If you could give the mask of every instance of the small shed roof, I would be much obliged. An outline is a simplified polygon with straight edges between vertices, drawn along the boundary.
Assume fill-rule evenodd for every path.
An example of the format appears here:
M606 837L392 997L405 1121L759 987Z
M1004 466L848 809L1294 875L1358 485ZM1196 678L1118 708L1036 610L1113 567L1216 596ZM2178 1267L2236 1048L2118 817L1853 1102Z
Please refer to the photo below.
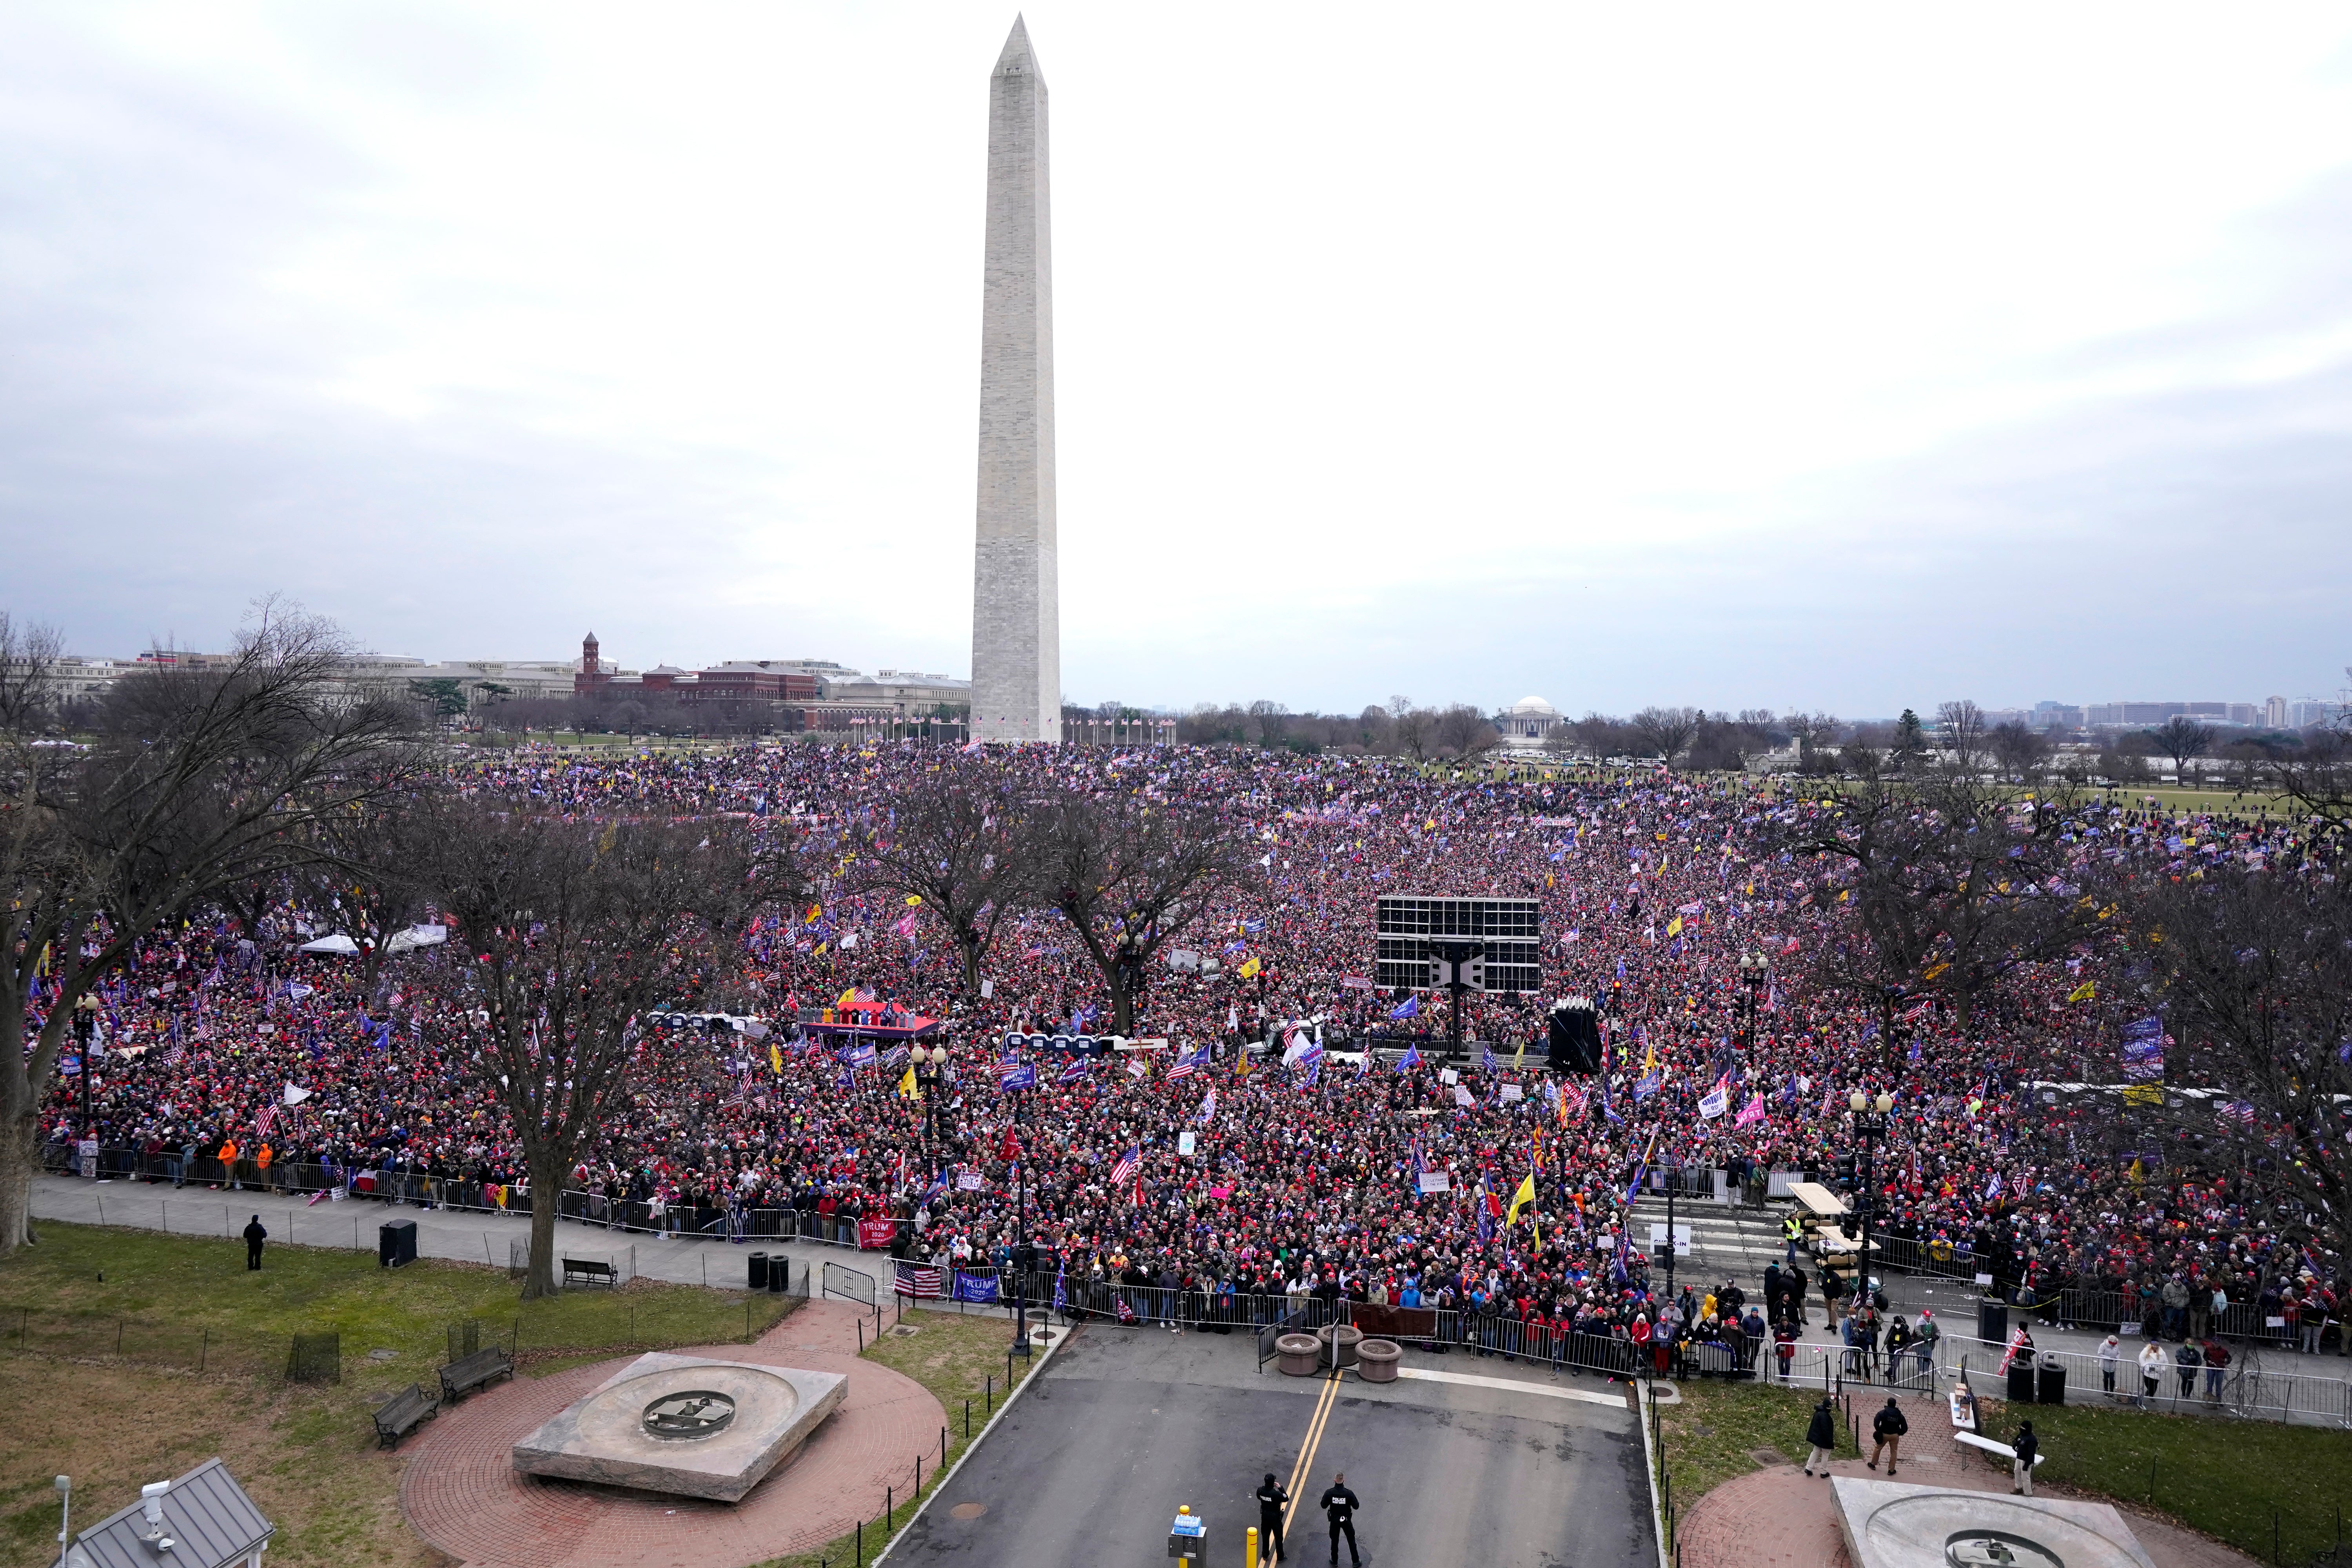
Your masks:
M164 1553L149 1541L142 1503L137 1501L79 1532L65 1558L65 1568L230 1568L274 1534L275 1530L217 1457L174 1479L163 1498L163 1534L175 1542L172 1551Z

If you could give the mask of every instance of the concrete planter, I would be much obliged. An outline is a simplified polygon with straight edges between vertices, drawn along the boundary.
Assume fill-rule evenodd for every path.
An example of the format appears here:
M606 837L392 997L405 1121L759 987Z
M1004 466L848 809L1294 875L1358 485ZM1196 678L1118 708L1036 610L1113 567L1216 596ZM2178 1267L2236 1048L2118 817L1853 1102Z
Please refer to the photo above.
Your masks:
M1367 1338L1357 1347L1357 1369L1361 1379L1368 1383L1389 1383L1397 1380L1401 1353L1401 1348L1393 1342Z
M1276 1342L1277 1368L1284 1375L1310 1376L1317 1373L1320 1348L1319 1342L1315 1336L1300 1333L1280 1335Z
M1327 1348L1327 1363L1340 1368L1356 1365L1358 1350L1364 1337L1361 1331L1349 1324L1328 1325L1318 1331L1317 1337Z

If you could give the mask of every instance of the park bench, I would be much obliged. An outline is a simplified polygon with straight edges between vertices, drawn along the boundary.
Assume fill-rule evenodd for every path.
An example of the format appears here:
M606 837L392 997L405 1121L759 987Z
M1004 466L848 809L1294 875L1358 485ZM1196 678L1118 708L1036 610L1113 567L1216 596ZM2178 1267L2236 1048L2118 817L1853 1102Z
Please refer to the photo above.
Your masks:
M617 1285L617 1270L613 1264L594 1259L567 1258L562 1259L563 1281L568 1287L575 1279L602 1284L609 1288Z
M390 1448L425 1419L436 1415L440 1400L425 1394L419 1384L412 1383L408 1387L394 1394L373 1412L373 1420L381 1447Z
M445 1398L454 1403L467 1394L486 1386L498 1378L513 1376L513 1361L503 1348L493 1345L470 1353L440 1369L440 1380Z

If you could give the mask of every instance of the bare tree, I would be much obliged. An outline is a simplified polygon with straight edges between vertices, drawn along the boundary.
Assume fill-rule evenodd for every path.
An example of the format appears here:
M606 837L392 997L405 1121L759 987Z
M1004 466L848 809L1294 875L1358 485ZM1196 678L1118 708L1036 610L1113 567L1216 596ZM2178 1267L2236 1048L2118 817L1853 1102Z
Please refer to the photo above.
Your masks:
M233 884L281 878L320 860L322 823L382 798L402 783L392 745L407 723L397 705L342 697L331 679L345 645L331 624L265 600L221 668L145 670L118 681L100 710L100 732L86 748L46 735L59 644L52 632L0 619L0 901L9 922L0 942L0 1040L26 1041L37 997L45 1005L27 1049L0 1052L0 1257L30 1241L29 1197L37 1165L37 1119L77 1004L164 922Z
M1984 712L1971 699L1942 702L1938 709L1938 726L1941 742L1953 754L1956 765L1965 772L1976 772L1987 751L1987 723Z
M1630 721L1631 731L1641 749L1671 765L1688 744L1704 717L1700 710L1688 707L1653 707L1637 711Z
M1097 796L1071 790L1035 805L1024 829L1025 858L1040 901L1058 910L1075 931L1110 992L1117 1033L1132 1034L1137 1005L1149 986L1151 959L1192 920L1210 891L1238 878L1249 857L1244 842L1230 826L1211 815L1127 795Z
M2158 974L2150 1006L2161 1010L2164 1032L2174 1038L2163 1059L2164 1091L2123 1096L2110 1116L2092 1120L2134 1138L2154 1131L2174 1164L2233 1179L2248 1173L2263 1186L2289 1252L2307 1238L2341 1261L2352 1258L2352 1071L2344 1042L2352 1038L2352 897L2325 855L2300 865L2259 871L2219 868L2196 880L2147 879L2131 899L2130 930L2123 939Z
M2047 762L2053 750L2049 737L2013 719L1993 727L1987 734L1985 744L2003 773L2031 784Z
M1633 742L1628 728L1622 721L1596 711L1589 711L1570 726L1580 744L1594 761L1598 762L1630 750Z
M963 992L977 994L981 966L1005 916L1024 906L1029 891L1021 834L1022 808L1006 792L999 775L958 761L943 765L890 805L887 820L877 825L859 853L860 881L866 886L920 900L926 912L944 927L961 956Z
M2067 879L2074 870L2065 836L2079 802L2057 794L2032 802L2015 801L2005 788L1958 773L1907 781L1889 775L1870 779L1828 811L1801 810L1779 829L1784 847L1813 862L1823 873L1811 896L1843 919L1844 930L1816 955L1817 978L1829 986L1875 1001L1890 1025L1896 999L1935 994L1948 997L1966 1020L1987 994L2021 965L2046 961L2095 926L2098 901Z
M691 1001L728 966L751 915L800 891L788 859L759 847L737 824L567 822L549 816L520 816L484 805L450 816L425 876L455 929L449 941L419 960L411 980L439 1005L426 1009L428 1037L454 1060L464 1062L505 1109L530 1177L532 1234L525 1300L554 1294L553 1240L560 1194L588 1139L628 1101L639 1057L641 1018L661 1002Z
M1483 754L1499 743L1499 732L1479 710L1468 704L1453 704L1437 715L1433 734L1441 754L1466 759Z
M1424 760L1436 749L1436 716L1432 710L1406 705L1393 712L1392 733L1398 751L1417 762Z
M2189 782L2186 763L2191 758L2203 754L2212 744L2214 731L2189 716L2177 714L2168 719L2149 734L2158 752L2173 758L2177 777L2184 784Z
M320 857L294 879L294 888L314 905L329 910L338 928L353 938L359 948L362 994L374 996L391 937L427 913L434 893L421 872L433 859L451 812L454 797L427 790L407 798L390 798L357 803L349 810L320 820L316 839Z

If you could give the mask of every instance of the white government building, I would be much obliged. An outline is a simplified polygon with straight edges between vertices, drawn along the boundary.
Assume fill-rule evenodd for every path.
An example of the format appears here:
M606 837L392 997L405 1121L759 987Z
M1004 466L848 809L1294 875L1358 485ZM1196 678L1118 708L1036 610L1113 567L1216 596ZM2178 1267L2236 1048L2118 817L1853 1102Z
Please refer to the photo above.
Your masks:
M1505 748L1515 751L1538 751L1545 746L1563 721L1559 711L1541 697L1530 695L1522 699L1505 711L1500 726Z

